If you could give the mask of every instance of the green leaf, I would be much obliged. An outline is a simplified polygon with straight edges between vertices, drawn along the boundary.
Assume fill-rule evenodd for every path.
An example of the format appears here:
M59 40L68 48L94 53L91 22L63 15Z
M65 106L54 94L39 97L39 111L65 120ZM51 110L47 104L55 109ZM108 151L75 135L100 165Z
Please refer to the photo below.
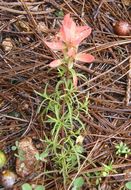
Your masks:
M128 181L125 185L125 187L129 190L131 190L131 180L129 183Z
M55 15L58 17L63 17L64 16L64 12L61 10L57 11L56 10Z
M71 68L70 71L72 75L73 79L73 84L75 88L77 85L77 74L74 69L72 69L73 64L72 66L71 64Z
M36 160L40 160L40 155L41 154L37 153L35 155Z
M22 190L32 190L32 188L30 184L26 183L22 185Z
M75 179L74 183L73 183L75 187L79 188L83 186L84 182L84 181L83 177L79 177Z
M37 185L35 188L35 190L45 190L45 187L41 185Z
M11 148L14 152L17 148L16 146L12 146Z
M6 163L6 156L4 152L0 150L0 168L2 168Z
M78 145L75 145L75 148L76 152L82 154L84 150L82 146Z
M47 157L49 153L47 152L49 151L46 151L40 154L40 159L42 160Z

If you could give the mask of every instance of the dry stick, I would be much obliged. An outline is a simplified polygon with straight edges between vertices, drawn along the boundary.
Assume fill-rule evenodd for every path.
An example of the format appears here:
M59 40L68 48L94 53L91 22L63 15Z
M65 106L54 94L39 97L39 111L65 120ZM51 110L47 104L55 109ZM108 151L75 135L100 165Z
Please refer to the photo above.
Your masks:
M0 2L0 5L3 6L12 6L10 7L15 6L21 6L21 2ZM26 5L32 6L33 5L40 5L46 3L44 2L26 2Z
M31 21L34 27L35 28L37 28L37 24L33 16L33 15L28 8L28 7L24 1L22 0L20 0L21 4L22 4L24 9L25 9L26 12L29 17L29 18ZM44 40L43 41L43 37L41 33L37 31L37 29L34 29L33 31L35 34L41 41L50 52L52 55L52 56L56 56L57 55L53 52L51 50L46 44ZM51 0L49 1L53 1L53 2L55 1Z
M94 47L89 48L86 50L81 52L89 52L93 53L98 52L105 49L109 49L108 48L120 45L129 44L131 43L131 39L127 39L125 40L121 40L112 42L108 42L104 44L98 44Z
M115 66L101 74L95 77L89 81L88 81L83 84L79 86L79 89L93 81L101 77L102 76L106 75L106 74L115 69L119 66L123 64L125 62L131 57L129 56L126 58L121 62ZM85 90L84 90L78 94L80 94L83 93L89 90L87 89Z
M81 18L77 13L70 5L66 0L64 0L64 2L70 9L84 24L88 24L84 21L85 20Z
M85 0L83 0L81 13L81 17L85 16L84 15L85 2Z
M33 112L32 112L30 120L28 125L26 129L22 135L23 138L29 131L33 122Z
M95 16L94 14L94 19L96 19L101 7L102 7L103 4L105 0L101 0L96 12Z
M0 10L7 11L12 13L19 14L27 15L28 13L25 11L21 11L10 8L2 6L0 6ZM43 11L29 12L33 15L36 15L47 14L55 11L54 10L55 9Z
M130 167L131 165L131 163L126 163L128 164L124 163L126 164L112 165L113 170L114 169L118 169L121 168ZM88 173L92 173L98 171L102 171L103 169L103 167L97 167L99 168L88 169ZM87 173L87 169L84 171L80 172L80 174L86 174Z
M128 82L127 80L127 84L126 97L126 105L129 106L130 102L131 86L131 57L130 55L129 62L129 70L127 78Z
M35 20L32 15L32 14L28 8L28 7L24 1L22 0L20 0L22 6L25 10L27 14L31 19L31 21L34 27L37 27L37 24Z
M24 122L28 123L30 121L16 117L10 116L5 114L1 114L0 117L0 118L4 118L3 117L12 119Z
M109 42L105 44L99 45L95 47L87 49L86 51L82 51L84 52L88 52L90 51L91 53L100 51L111 47L125 44L129 44L131 43L131 39L126 39L128 40L123 40L111 42ZM88 84L88 83L93 81L106 74L113 70L113 69L118 68L116 67L120 65L124 63L123 62L127 61L130 57L130 56L128 57L123 61L117 65L105 72L95 77L89 81L84 83L85 84L80 85L79 88L79 89L84 86ZM86 89L85 92L88 90L90 89ZM79 94L81 94L80 92Z
M6 6L10 6L8 5L13 6L21 6L21 2L0 2L0 9L8 11L9 12L16 13L20 14L19 13L23 14L27 14L26 11L23 11L15 10L11 8L3 7ZM26 2L26 5L32 6L33 5L40 5L44 3L50 3L51 4L58 9L60 8L58 3L55 2L55 0L44 0L44 2L33 2L29 3L31 2ZM36 12L32 12L32 14L44 14L54 11L53 8L52 10L46 11L39 11L35 13Z
M45 0L42 2L43 1L33 2L26 2L26 5L31 5L29 6L34 5L38 5L46 3L49 3L56 7L57 7L60 5L56 3L55 0ZM5 5L8 6L6 5L10 6L8 5L13 6L21 6L21 2L0 2L0 5Z

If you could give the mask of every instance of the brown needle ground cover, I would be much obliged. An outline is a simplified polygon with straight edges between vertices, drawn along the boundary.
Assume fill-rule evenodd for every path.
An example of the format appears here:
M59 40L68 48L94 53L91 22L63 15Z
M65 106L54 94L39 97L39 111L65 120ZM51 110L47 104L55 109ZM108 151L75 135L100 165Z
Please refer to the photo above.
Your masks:
M44 39L49 39L57 32L64 14L71 13L71 15L79 25L84 25L87 23L92 29L92 33L89 38L84 41L80 47L80 50L90 53L95 56L95 61L91 64L83 64L79 63L75 64L76 69L87 77L88 82L80 82L79 87L80 91L89 92L89 115L81 114L81 119L87 127L87 131L84 135L84 147L86 151L88 159L81 163L81 167L78 172L78 176L83 175L85 182L84 189L118 190L124 188L125 181L131 181L131 163L130 156L116 155L116 150L115 145L122 141L129 147L131 147L131 87L131 36L116 36L113 30L113 23L118 20L128 21L131 25L131 6L130 2L122 0L114 1L98 0L76 0L70 1L66 0L24 1L0 1L0 149L4 150L8 157L8 162L5 168L15 170L15 158L14 153L11 149L15 142L27 136L32 138L35 146L40 150L43 148L40 139L44 139L44 134L48 128L42 123L40 115L37 115L37 109L41 103L41 99L34 91L42 92L47 82L50 87L50 94L54 89L54 85L57 79L57 73L55 69L50 71L48 65L57 56L44 44ZM54 171L53 163L49 160L36 172L24 179L19 177L15 188L20 189L21 184L27 182L34 184L43 184L47 190L57 190L68 189L68 184L66 188L63 185L63 181L62 176L55 172L49 175L43 173L48 170ZM102 171L102 164L110 165L111 161L113 168L107 177L101 176L100 182L96 184L97 173ZM71 180L76 176L77 171L70 173Z

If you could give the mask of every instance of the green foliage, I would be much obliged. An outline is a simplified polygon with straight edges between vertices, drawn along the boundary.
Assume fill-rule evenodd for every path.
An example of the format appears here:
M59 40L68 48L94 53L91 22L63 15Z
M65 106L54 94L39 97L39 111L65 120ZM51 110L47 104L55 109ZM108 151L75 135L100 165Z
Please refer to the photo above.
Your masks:
M74 180L74 181L72 190L81 190L82 186L84 185L84 181L83 177L79 177Z
M78 78L87 82L86 77L81 74L78 74L74 68L73 69L74 64L77 59L77 52L79 43L83 40L79 34L81 35L81 32L77 32L78 28L68 14L67 14L63 23L67 22L67 24L72 23L74 30L76 27L76 31L78 34L74 40L74 35L72 29L65 25L69 31L69 36L71 40L70 45L67 38L63 39L65 35L63 29L60 29L59 36L59 41L56 45L56 50L59 43L60 47L64 42L62 53L64 54L59 59L54 61L48 65L53 68L58 68L57 79L53 92L48 92L48 84L46 85L43 93L35 92L43 99L39 107L38 112L41 116L43 124L47 130L44 131L44 146L46 143L46 149L54 167L57 169L58 173L62 174L64 179L64 186L71 172L78 171L81 165L81 161L85 160L86 158L83 153L84 153L84 149L82 143L78 145L76 142L77 138L81 135L86 131L84 122L80 119L82 114L88 115L88 94L85 94L81 91L80 93L77 89L78 82ZM91 60L94 60L93 56L87 54L86 62L91 62ZM79 177L81 178L76 179L76 184L83 184L83 178ZM57 11L56 14L58 16L63 16L63 11ZM51 43L53 46L56 42L49 42L47 45L52 49ZM36 159L41 160L42 155L36 155ZM81 186L74 185L74 189L79 189ZM79 36L80 38L80 42L78 42ZM48 155L44 156L44 158ZM47 132L50 131L50 133Z
M14 151L16 151L17 149L18 154L15 153L14 155L17 157L22 161L26 160L25 159L25 152L19 148L19 142L17 140L15 143L15 146L13 146L10 148Z
M44 186L40 185L37 185L35 188L35 190L45 190Z
M120 156L123 155L126 157L131 154L131 150L126 144L126 143L121 142L115 146L116 150L116 154Z
M7 160L6 161L6 156L4 152L0 150L0 168L1 168L5 165Z
M45 159L48 155L49 154L48 151L45 151L40 154L41 153L37 153L35 156L36 159L42 161L46 162L48 160Z
M79 100L77 96L77 92L72 81L72 77L66 80L65 74L65 70L61 68L58 72L62 79L57 82L54 93L48 95L48 86L47 84L43 93L36 93L43 98L43 100L37 112L40 113L42 118L43 124L48 126L50 131L50 135L52 135L48 137L45 133L45 138L44 142L47 146L47 152L53 155L52 160L54 163L54 165L64 177L64 183L68 177L69 173L75 169L78 169L80 166L80 160L85 158L83 155L84 150L82 145L76 145L76 140L79 135L84 132L85 128L84 124L80 118L80 112L87 114L88 112L88 96L86 95L83 99ZM36 155L37 159L41 159L38 155Z
M16 141L14 146L13 146L10 148L14 151L18 149L19 147L19 143L20 142Z
M128 181L125 185L125 187L129 190L131 190L131 180L129 183Z
M32 188L30 184L26 183L22 185L22 190L32 190Z
M116 170L113 169L112 163L111 163L107 165L106 164L102 164L103 166L103 167L101 171L91 172L93 173L89 173L85 174L89 177L90 180L95 180L95 184L98 185L101 183L102 177L105 177L111 174L112 173L116 173Z
M96 186L99 185L102 179L101 172L99 171L95 171L97 172L88 173L86 174L90 181L92 182L92 180L96 180L95 181Z
M113 172L114 173L115 173L117 172L113 169L112 164L112 163L108 165L103 164L104 168L103 166L103 171L101 173L103 177L105 177L109 175L109 174Z
M35 189L34 187L33 189L32 186L28 183L24 183L22 186L22 190L33 190L31 189L38 190L45 190L45 187L41 185L36 185Z
M64 14L63 10L59 10L55 12L55 15L58 17L63 17L64 15Z

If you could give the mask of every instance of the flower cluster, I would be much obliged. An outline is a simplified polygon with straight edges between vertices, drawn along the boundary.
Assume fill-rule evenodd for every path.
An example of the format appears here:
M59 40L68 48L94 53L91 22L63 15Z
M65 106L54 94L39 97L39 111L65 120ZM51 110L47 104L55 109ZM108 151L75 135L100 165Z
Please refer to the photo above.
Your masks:
M49 48L50 48L55 51L62 51L63 53L63 58L52 61L49 65L50 67L54 68L59 66L63 64L67 66L69 67L67 68L72 68L75 61L78 61L90 63L90 62L94 61L94 57L92 55L84 53L78 53L78 47L83 40L90 35L91 31L91 28L88 26L77 26L73 20L70 16L70 14L66 14L68 15L65 15L62 25L59 32L55 37L52 42L48 42L48 41L45 42Z

